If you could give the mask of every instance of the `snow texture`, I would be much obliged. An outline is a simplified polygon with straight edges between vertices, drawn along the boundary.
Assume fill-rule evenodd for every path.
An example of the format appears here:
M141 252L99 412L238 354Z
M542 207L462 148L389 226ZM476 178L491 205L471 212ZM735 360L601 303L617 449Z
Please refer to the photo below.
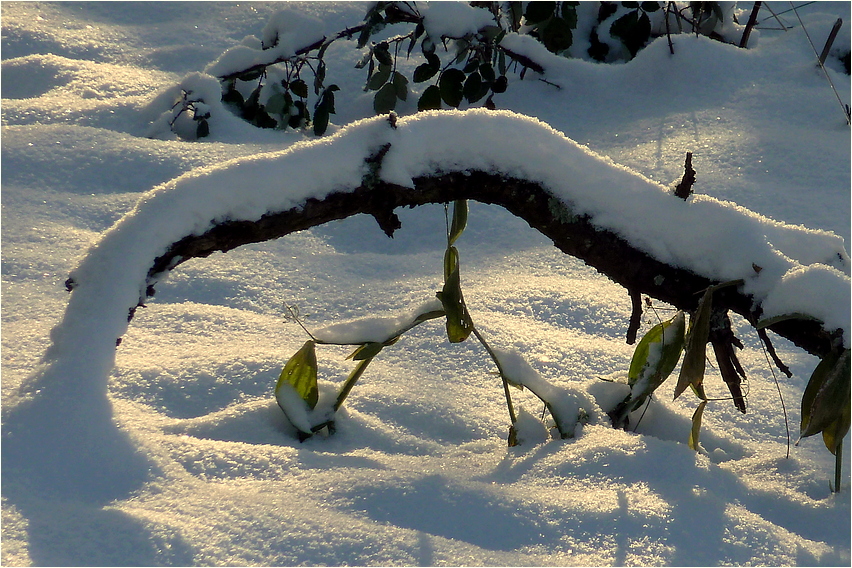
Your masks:
M705 409L699 454L686 447L696 399L661 396L631 415L631 432L608 428L602 411L625 398L632 347L623 343L631 306L624 289L560 252L523 222L498 208L472 202L468 227L458 242L465 298L476 324L530 388L547 389L566 413L589 409L590 422L562 441L539 419L543 405L529 390L513 391L524 445L506 448L508 418L499 379L487 354L473 341L449 345L440 319L423 323L380 352L336 416L336 432L299 443L272 393L283 364L308 338L287 319L287 306L298 305L308 327L352 340L386 339L440 289L445 221L441 205L398 211L403 227L389 241L371 218L360 216L180 265L127 324L128 309L144 298L147 270L169 243L226 219L250 219L357 186L365 173L364 158L389 142L382 178L402 185L425 173L479 169L536 181L573 208L663 260L719 280L743 279L768 316L802 311L849 335L849 129L797 20L786 13L787 33L764 28L747 51L702 37L676 36L674 57L662 37L625 64L605 65L554 56L527 38L508 35L504 42L542 64L549 84L510 73L508 90L493 99L501 111L414 112L423 85L412 84L395 129L375 117L355 41L338 40L326 51L328 81L339 85L328 136L257 129L224 109L216 76L262 57L277 57L363 20L366 4L290 2L283 17L278 3L4 3L2 66L2 342L2 565L850 565L849 467L838 495L830 492L834 460L817 437L804 439L785 460L786 435L777 394L781 390L795 430L803 390L818 360L775 337L776 349L795 374L776 385L751 326L735 317L734 331L743 341L750 413L742 416L728 400L714 401ZM468 33L484 23L488 11L455 4L420 4L431 34ZM210 112L210 138L181 141L168 127L183 88ZM351 368L346 347L319 345L320 411L325 412ZM847 3L815 3L799 10L813 38L825 37L838 16L849 19ZM681 176L685 151L693 151L697 194L684 203L667 190ZM843 102L849 102L850 85L835 51L826 66ZM704 384L711 399L726 396L721 378L711 368ZM397 68L408 77L419 62L415 52ZM77 285L69 296L62 285L70 273ZM844 28L836 43L849 51L849 34ZM649 310L642 331L660 320Z

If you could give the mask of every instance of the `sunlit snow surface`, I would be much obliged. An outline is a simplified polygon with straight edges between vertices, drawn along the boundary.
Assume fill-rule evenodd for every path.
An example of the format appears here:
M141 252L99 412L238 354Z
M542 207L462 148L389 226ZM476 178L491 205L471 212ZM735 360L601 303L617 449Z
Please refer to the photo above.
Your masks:
M69 299L61 284L93 243L149 189L200 166L286 148L303 137L259 130L228 120L204 143L146 139L156 94L206 66L250 34L259 36L277 7L269 4L3 4L3 499L3 564L452 564L456 565L753 564L849 565L849 492L829 495L834 460L817 437L806 439L784 460L786 437L775 385L753 331L737 320L747 373L749 413L743 417L728 400L710 404L705 413L701 455L685 445L696 400L684 395L673 404L665 384L634 434L589 424L571 441L551 440L545 426L534 427L542 406L532 395L516 392L528 443L507 450L508 421L499 378L478 343L447 344L440 319L420 325L379 355L343 407L335 435L297 443L271 392L283 364L307 339L299 327L286 321L286 305L298 305L306 325L315 329L354 318L392 316L427 302L441 286L444 216L442 206L399 211L404 227L389 241L371 218L359 217L183 265L167 279L125 333L108 386L82 377L55 377L43 397L23 398L21 386L42 358ZM776 221L830 231L849 241L849 130L799 28L786 33L763 32L757 47L747 52L702 39L675 38L675 58L659 40L628 65L603 66L552 59L547 78L564 88L514 76L498 107L538 118L566 136L665 185L680 177L685 151L694 151L698 193L737 203ZM625 376L633 348L623 342L631 304L624 290L559 252L522 222L494 207L472 204L470 225L458 243L465 296L477 326L501 348L519 352L550 384L591 394L602 404L625 397L628 387L603 381ZM353 42L340 41L329 50L329 77L341 85L331 130L372 114ZM795 434L801 393L816 360L778 339L779 354L796 374L780 383ZM360 22L365 5L292 4L288 7L319 19L329 33ZM350 348L318 347L321 385L329 390L346 378ZM837 15L848 21L848 4L814 5L802 11L812 37L825 37ZM786 276L805 311L821 303L809 282L825 283L827 269ZM772 245L804 265L828 260L805 257L809 249L780 228ZM457 137L446 139L445 156L471 152ZM706 381L710 396L725 396L721 381L712 370ZM849 77L830 70L844 100L849 101ZM80 369L113 354L79 352ZM666 235L668 218L653 220ZM481 146L502 144L483 134ZM648 312L643 331L658 320ZM9 436L40 444L8 443ZM344 174L329 167L328 180ZM410 115L416 97L400 112Z

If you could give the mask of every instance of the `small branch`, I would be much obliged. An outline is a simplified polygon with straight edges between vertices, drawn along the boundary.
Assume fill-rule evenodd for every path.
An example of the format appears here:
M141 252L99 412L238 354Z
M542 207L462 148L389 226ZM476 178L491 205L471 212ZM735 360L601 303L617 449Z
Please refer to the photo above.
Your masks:
M827 58L836 36L842 25L842 19L838 18L834 24L830 32L823 49L819 57L819 62L820 66L823 66Z
M679 198L686 200L693 193L692 188L696 180L695 176L696 172L692 166L692 153L687 151L684 166L684 174L681 181L676 187L674 191L674 195Z
M739 45L740 48L746 48L748 44L749 37L752 30L756 24L759 11L763 2L755 2L751 13L748 20Z
M712 314L709 340L713 347L720 373L732 396L736 407L741 413L746 413L746 403L741 390L741 380L747 377L737 357L734 347L742 349L743 345L735 336L726 310L715 309Z
M641 297L641 293L634 289L629 289L628 292L630 296L632 304L632 310L626 337L626 343L630 345L634 344L636 340L638 331L641 324L641 319L643 312Z
M258 64L248 68L235 72L217 77L223 81L234 79L247 73L264 70L269 66L288 61L296 57L305 55L316 49L323 51L332 43L337 40L343 38L351 39L352 36L360 32L366 27L365 23L354 27L347 28L337 33L330 37L325 37L311 44L298 49L294 56L280 57L268 63Z
M545 70L543 66L534 61L528 57L517 53L509 49L502 45L498 45L497 48L501 50L512 59L525 67L529 68L540 74L544 74Z
M473 333L483 346L497 367L503 383L507 406L510 417L511 423L513 426L517 422L517 418L514 409L509 388L509 384L501 364L498 358L487 342L474 325L472 329Z
M673 42L671 38L671 33L669 19L669 14L672 12L673 2L668 2L666 7L665 20L666 33L670 54L674 56L674 49Z
M793 374L789 368L779 358L765 330L766 329L757 329L758 335L766 347L767 351L776 367L789 378L791 378Z

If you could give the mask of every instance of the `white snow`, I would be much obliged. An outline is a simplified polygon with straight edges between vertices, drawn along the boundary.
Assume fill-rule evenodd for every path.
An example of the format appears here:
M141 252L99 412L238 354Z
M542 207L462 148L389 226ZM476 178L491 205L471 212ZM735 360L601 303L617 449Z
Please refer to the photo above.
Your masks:
M214 76L223 76L250 68L256 65L267 64L294 56L299 49L307 47L324 38L324 26L321 20L305 15L294 10L283 9L273 15L262 29L259 48L251 46L256 43L248 38L244 38L242 44L228 49L218 58L205 68L205 72Z
M449 345L440 319L419 324L377 356L335 417L336 433L299 443L272 393L284 363L307 339L287 318L286 306L298 305L308 328L340 342L381 341L408 324L441 287L445 221L442 206L397 211L403 226L390 241L369 217L361 216L180 265L127 324L127 311L144 295L146 270L169 242L226 218L245 219L358 185L365 172L363 158L390 141L381 176L402 185L426 172L481 169L536 180L599 225L619 232L657 257L723 281L742 277L769 316L803 311L849 333L849 129L796 19L782 14L791 31L760 30L760 41L747 51L699 37L676 36L674 57L662 37L627 64L605 65L556 57L511 35L505 40L543 64L549 84L511 74L508 91L493 98L501 112L467 111L415 114L419 84L400 106L396 131L374 117L354 41L339 40L328 49L328 83L340 84L328 137L255 129L223 108L210 64L240 66L256 56L281 55L363 20L366 4L290 2L284 17L276 3L12 3L2 3L3 565L444 565L848 565L850 560L849 467L839 495L829 493L834 461L817 436L803 440L785 460L785 429L773 376L749 324L734 318L748 379L748 415L724 399L707 404L698 455L685 446L697 400L684 396L671 403L666 382L631 433L609 429L602 409L624 399L632 347L623 343L631 306L625 290L569 257L504 210L472 202L468 228L459 240L464 293L474 321L528 386L546 390L569 415L589 406L590 421L570 440L555 439L539 421L543 405L532 393L513 389L524 445L505 448L509 421L494 364L475 341ZM200 95L210 112L210 138L182 142L167 128L181 87ZM488 11L451 3L419 4L431 34L464 34L484 25ZM777 337L776 348L795 376L779 380L793 430L798 426L800 397L817 360ZM323 346L317 349L323 410L352 367L347 347ZM816 3L800 10L813 38L824 38L838 15L848 20L848 3ZM693 151L697 195L684 203L665 192L681 176L685 151ZM831 60L827 69L845 102L849 102L849 78ZM704 383L711 399L728 392L712 368ZM408 75L419 62L415 53L398 68ZM70 273L79 284L69 296L62 285ZM642 331L660 320L649 312Z
M310 419L310 414L311 410L292 385L284 381L276 391L276 400L278 404L284 412L286 417L296 428L305 433L310 433L313 425Z
M390 340L411 328L419 316L434 312L444 311L440 300L433 299L413 309L399 315L390 317L375 317L359 318L351 321L334 324L312 331L312 335L318 340L325 343L348 345L356 345L371 342L383 343Z
M470 7L467 2L454 1L446 2L422 2L416 5L417 10L423 17L424 28L427 34L435 43L439 43L442 36L453 38L462 38L470 34L474 34L485 26L494 25L493 17L487 9Z

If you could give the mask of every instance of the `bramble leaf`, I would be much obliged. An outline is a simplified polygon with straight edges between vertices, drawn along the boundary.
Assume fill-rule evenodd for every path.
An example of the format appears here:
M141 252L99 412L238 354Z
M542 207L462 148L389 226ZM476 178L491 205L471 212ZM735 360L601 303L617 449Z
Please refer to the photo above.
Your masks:
M316 406L318 399L317 372L317 362L315 350L315 344L314 340L309 340L287 362L278 379L275 390L277 397L279 390L284 383L291 385L312 410Z
M553 1L532 1L528 3L524 16L526 23L532 25L543 21L551 17L554 13L557 3Z
M660 323L651 328L637 344L628 372L628 383L631 387L631 396L637 402L631 407L636 408L667 379L677 365L684 345L685 317L683 311L679 311L671 319Z
M463 99L463 84L465 79L465 75L460 69L452 68L444 72L439 79L439 87L442 100L452 107L457 108L461 103Z
M473 325L465 304L461 290L458 253L455 247L449 246L446 251L444 261L445 282L442 291L438 293L438 297L442 303L446 316L446 326L448 339L452 343L462 342L469 336L473 329Z
M380 64L377 71L369 78L367 86L369 90L377 90L387 83L391 75L392 67L389 65Z
M374 98L374 109L377 114L386 114L393 110L395 107L397 99L397 91L393 83L387 83L378 90Z
M418 111L431 110L436 110L441 108L441 93L439 87L436 85L431 85L422 93L418 101Z
M802 414L800 430L800 437L807 437L822 432L829 450L834 452L836 445L849 429L850 379L850 350L834 350L820 362L813 372L802 398Z
M696 309L695 315L690 318L690 326L686 339L685 352L676 388L674 394L675 399L691 385L695 390L700 388L704 379L705 365L706 345L709 339L710 321L712 302L712 295L715 288L710 286L705 292Z
M289 84L289 88L293 93L301 98L308 98L308 87L304 80L298 79Z
M468 216L468 207L467 200L456 200L453 205L453 213L449 235L448 236L449 244L453 244L466 228Z

